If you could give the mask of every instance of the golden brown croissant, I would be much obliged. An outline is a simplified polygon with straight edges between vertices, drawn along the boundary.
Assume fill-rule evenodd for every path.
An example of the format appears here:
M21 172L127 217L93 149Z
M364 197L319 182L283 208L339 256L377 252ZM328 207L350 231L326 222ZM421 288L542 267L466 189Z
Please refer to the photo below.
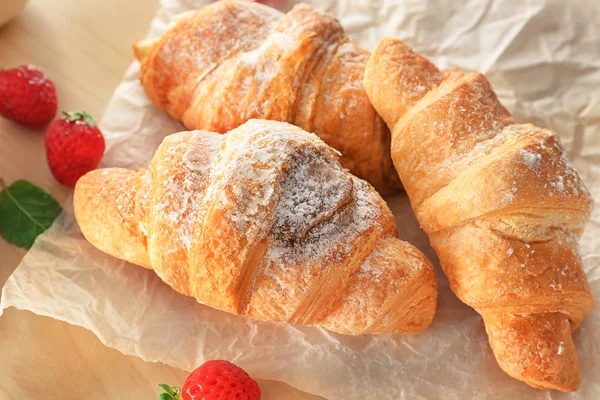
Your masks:
M555 133L530 125L516 125L482 74L455 72L444 75L430 61L414 52L399 40L385 39L380 42L368 61L363 81L369 97L392 131L392 158L418 218L439 258L453 290L459 298L482 315L493 351L499 364L506 373L535 387L571 391L579 387L580 375L572 334L592 307L593 300L577 250L577 241L588 218L592 202L588 192L567 158Z
M341 164L359 177L368 181L381 193L398 190L401 186L391 161L389 131L370 103L362 85L363 72L369 53L350 41L338 21L331 15L300 4L287 14L257 3L241 0L223 0L195 11L182 14L171 28L158 40L137 42L134 47L135 55L141 63L141 81L150 99L189 129L202 129L224 133L252 118L259 118L289 122L315 134L342 154Z
M108 254L154 270L162 279L176 290L214 308L263 320L322 326L336 332L352 335L393 331L416 332L426 328L436 314L437 284L432 265L416 248L396 238L397 231L393 216L383 200L369 184L353 176L341 167L333 150L317 137L287 123L259 120L251 120L226 135L199 131L178 133L167 137L157 151L148 170L133 171L114 168L93 171L82 177L76 185L74 199L75 215L83 233L90 243Z

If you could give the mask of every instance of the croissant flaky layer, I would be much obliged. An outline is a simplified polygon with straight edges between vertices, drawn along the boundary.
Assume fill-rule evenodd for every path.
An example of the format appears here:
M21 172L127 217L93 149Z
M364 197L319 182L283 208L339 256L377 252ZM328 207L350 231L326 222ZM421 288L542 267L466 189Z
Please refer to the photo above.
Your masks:
M157 151L148 170L133 171L114 168L93 171L81 178L75 187L74 206L77 220L85 237L97 248L111 255L154 270L164 281L183 294L193 296L201 303L229 312L264 320L321 326L345 334L381 333L390 331L417 332L427 327L436 313L437 283L432 265L416 248L396 238L397 229L392 214L383 200L371 186L342 169L333 150L317 137L287 123L259 120L251 120L225 135L203 131L184 132L167 137Z
M571 391L579 387L580 375L576 352L571 335L592 307L593 300L577 250L577 241L589 216L592 202L589 194L563 150L556 134L529 124L516 125L509 112L501 105L483 74L455 72L443 74L429 61L397 39L383 39L368 60L364 81L369 97L392 131L392 157L418 219L428 235L453 290L462 301L471 306L483 316L492 349L500 366L510 375L536 387Z
M383 193L398 190L401 186L390 157L390 132L370 103L361 83L368 53L348 39L338 21L331 15L300 4L287 14L257 3L241 0L222 0L198 10L181 15L160 39L137 42L134 47L136 56L141 63L141 81L150 99L189 129L202 129L224 133L252 118L259 118L289 122L317 135L328 144L342 153L341 164Z

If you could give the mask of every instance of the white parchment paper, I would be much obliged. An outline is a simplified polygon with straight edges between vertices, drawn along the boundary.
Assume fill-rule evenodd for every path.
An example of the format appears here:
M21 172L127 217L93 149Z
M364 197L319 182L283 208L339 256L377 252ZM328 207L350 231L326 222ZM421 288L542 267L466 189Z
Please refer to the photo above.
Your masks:
M439 310L432 326L422 334L350 337L334 334L323 329L262 322L217 311L173 291L151 272L104 255L85 242L74 220L71 205L66 205L65 212L48 232L41 236L3 287L0 310L12 306L76 324L91 330L108 346L150 361L159 361L190 370L207 359L224 358L239 364L255 377L284 381L305 391L331 399L508 399L600 399L600 207L596 209L580 243L584 266L596 298L595 308L575 334L582 374L582 387L572 395L533 389L505 375L498 366L489 347L481 318L452 294L444 277L440 274ZM328 10L338 16L352 38L370 50L384 36L398 36L446 69L458 68L484 71L519 122L529 122L558 131L571 158L596 199L600 199L600 8L597 2L521 1L453 1L329 0L315 2L315 7ZM149 102L138 81L138 64L133 64L112 98L100 125L108 140L103 166L145 167L162 139L183 127ZM399 224L400 236L421 248L434 261L435 257L414 218L404 194L387 198ZM149 37L161 33L172 15L202 5L204 1L162 0L162 6L151 26Z

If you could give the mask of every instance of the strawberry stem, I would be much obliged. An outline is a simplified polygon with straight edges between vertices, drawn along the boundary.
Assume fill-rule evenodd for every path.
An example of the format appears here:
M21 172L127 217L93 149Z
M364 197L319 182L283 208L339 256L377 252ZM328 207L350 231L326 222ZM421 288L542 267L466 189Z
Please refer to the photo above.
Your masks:
M159 394L159 400L180 400L180 398L179 394L181 393L181 389L178 387L171 387L170 385L164 384L159 384L158 387L160 387L163 391L164 392Z
M68 112L63 110L62 113L70 122L74 122L78 120L83 119L88 125L92 127L96 125L96 124L93 118L86 112L81 110L73 112Z
M0 187L2 190L6 189L5 183L4 182L2 178L0 178Z

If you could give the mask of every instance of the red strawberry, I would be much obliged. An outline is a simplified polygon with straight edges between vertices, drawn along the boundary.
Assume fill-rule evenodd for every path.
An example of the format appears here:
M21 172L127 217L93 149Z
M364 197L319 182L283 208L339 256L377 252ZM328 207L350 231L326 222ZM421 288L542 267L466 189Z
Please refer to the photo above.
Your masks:
M45 126L54 118L57 110L57 99L55 85L45 76L43 72L33 65L24 65L17 68L0 71L0 115L29 127L38 128Z
M181 390L178 388L173 388L167 385L158 385L165 391L159 397L160 400L178 400L180 392L183 400L259 400L261 396L261 392L257 383L242 369L227 361L221 360L213 360L205 363L199 367L188 376Z
M86 173L97 167L103 155L105 148L105 141L103 136L91 116L83 111L69 113L63 112L65 116L53 122L49 127L45 136L45 144L47 160L50 169L56 180L65 185L74 186L77 180Z

